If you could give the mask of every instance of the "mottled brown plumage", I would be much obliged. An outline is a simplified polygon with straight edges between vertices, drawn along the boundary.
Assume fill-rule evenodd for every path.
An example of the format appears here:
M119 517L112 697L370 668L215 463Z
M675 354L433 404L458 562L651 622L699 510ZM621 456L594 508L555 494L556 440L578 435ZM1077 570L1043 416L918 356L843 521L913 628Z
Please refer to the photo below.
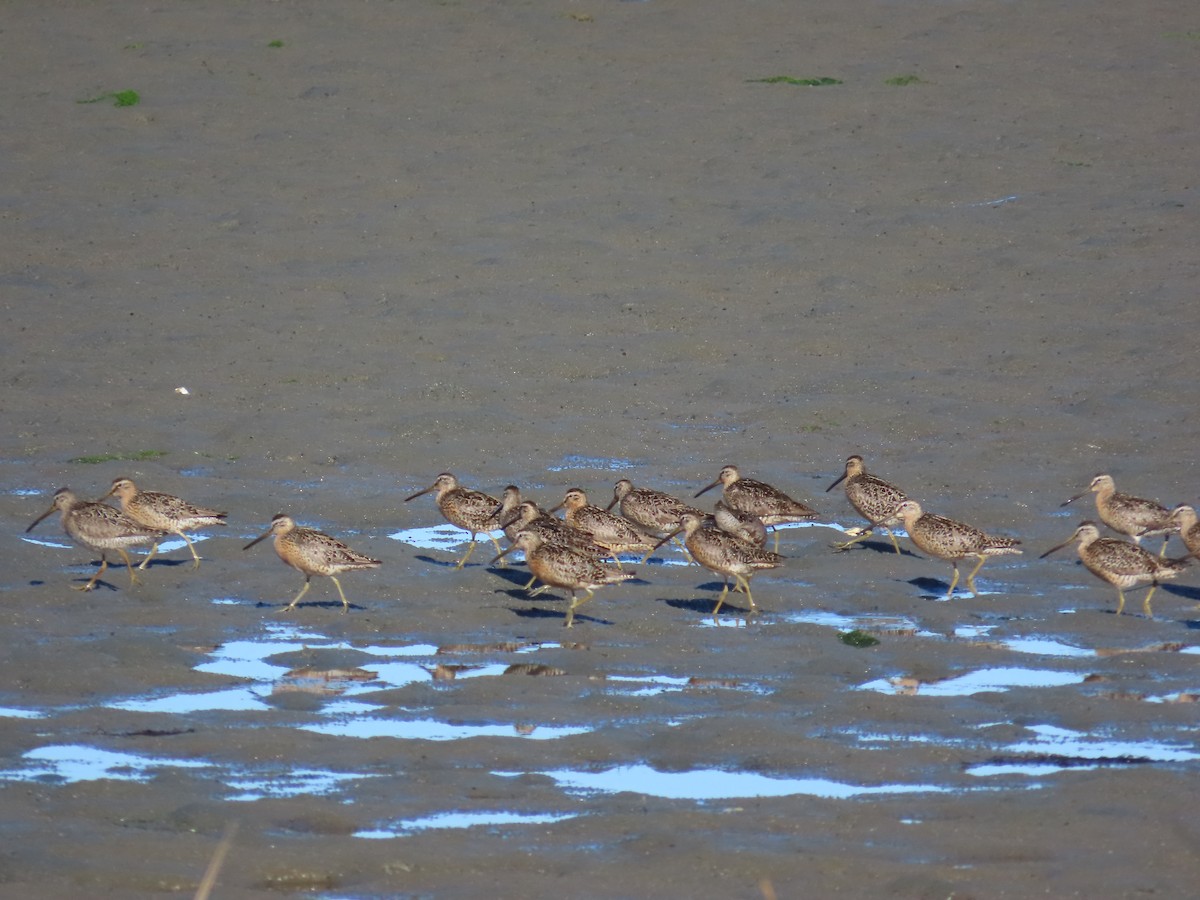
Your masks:
M898 555L901 551L895 535L889 526L900 523L895 513L897 509L907 498L902 491L886 481L866 472L863 456L853 455L845 461L845 472L826 489L827 493L843 481L846 498L857 512L871 523L876 523L886 531ZM872 535L872 528L866 528L849 541L833 545L840 550L845 550Z
M274 534L274 550L283 562L301 572L306 577L303 588L283 611L292 610L308 590L312 575L330 576L337 588L345 612L350 607L336 575L352 570L375 568L381 565L381 561L369 558L352 550L341 541L317 530L298 526L293 519L283 514L277 514L273 518L267 531L242 548L247 550Z
M604 548L615 556L623 552L647 551L655 547L655 539L624 518L589 504L586 494L581 488L571 488L566 492L563 502L553 509L565 508L565 520L568 525L586 534L592 542Z
M712 612L715 619L729 591L731 576L739 589L744 591L752 611L757 609L750 590L749 579L759 570L776 568L784 562L784 558L777 554L760 548L718 528L706 526L702 517L687 512L682 516L680 530L686 534L685 544L696 563L723 577L724 587ZM660 542L665 543L672 535Z
M1172 520L1170 511L1155 501L1117 492L1113 478L1105 473L1094 477L1087 491L1079 493L1060 505L1065 506L1092 492L1096 494L1095 502L1098 515L1102 522L1115 532L1129 537L1139 545L1141 538L1156 535L1164 535L1163 553L1165 552L1166 540L1178 527Z
M75 542L101 555L101 567L84 586L72 586L74 590L90 591L108 567L106 552L116 550L127 566L132 586L138 582L127 548L155 543L164 536L162 531L142 525L121 512L102 503L80 500L66 487L55 492L51 507L27 527L26 533L54 512L60 511L62 528Z
M696 493L696 498L718 485L723 485L722 500L735 512L756 516L768 527L817 519L818 514L808 506L794 499L777 488L760 481L742 478L737 467L733 465L726 465L721 470L717 479ZM779 544L779 536L776 530L775 539L775 549Z
M112 483L111 489L105 497L116 495L125 514L135 521L147 527L178 536L184 539L194 559L194 569L199 567L200 559L191 540L185 532L212 526L224 526L227 514L213 509L198 507L170 494L139 490L134 482L127 478L116 478ZM144 570L157 553L160 544L156 539L149 553L138 567Z
M1172 560L1156 556L1135 545L1119 539L1101 538L1098 527L1092 521L1084 521L1076 529L1071 538L1043 553L1040 558L1044 558L1077 540L1079 557L1088 570L1117 589L1119 601L1116 614L1122 614L1125 603L1124 590L1144 584L1152 585L1143 602L1144 614L1151 616L1151 597L1160 582L1176 577L1188 564L1188 558Z
M895 509L895 516L900 519L913 543L922 551L932 556L952 562L954 574L945 599L950 600L959 579L958 560L968 557L978 558L977 566L966 576L967 586L973 596L977 595L974 578L988 557L999 555L1021 553L1018 539L989 535L969 525L942 516L924 512L916 501L906 500ZM878 526L880 522L871 522L872 527Z
M467 551L454 568L463 568L474 550L476 534L486 533L498 552L502 550L491 532L500 528L498 517L501 513L502 505L501 501L485 493L461 487L453 474L446 472L438 475L432 485L405 498L405 503L436 490L436 503L444 518L451 523L471 533Z
M546 542L537 532L523 529L516 534L514 547L502 553L507 553L516 548L522 549L533 575L544 584L529 595L535 596L553 587L568 589L572 598L564 626L572 628L575 610L584 603L592 599L596 588L629 580L634 577L634 573L605 564L592 555L579 552L565 545ZM576 596L578 589L586 593L581 599Z

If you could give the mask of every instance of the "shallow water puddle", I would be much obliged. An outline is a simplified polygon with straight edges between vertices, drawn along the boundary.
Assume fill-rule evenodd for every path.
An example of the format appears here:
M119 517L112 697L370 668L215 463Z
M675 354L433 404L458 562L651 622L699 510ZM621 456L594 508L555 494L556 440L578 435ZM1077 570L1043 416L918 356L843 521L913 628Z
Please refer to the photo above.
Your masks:
M716 769L702 769L683 772L663 772L646 765L630 765L597 772L562 769L530 773L497 771L492 773L507 778L537 773L550 778L567 791L614 794L628 792L669 799L708 800L804 795L832 799L845 799L870 795L949 792L952 788L926 784L857 785L820 778L780 778L745 772L733 772Z
M354 832L354 837L370 839L390 839L425 830L452 829L464 829L483 826L529 825L547 824L578 817L576 813L547 813L541 814L502 812L445 812L416 819L402 820L373 829Z
M322 795L333 792L343 783L373 777L371 773L338 773L326 770L285 768L281 770L262 773L224 768L214 761L150 756L108 750L81 744L45 746L28 751L21 757L27 764L26 768L0 771L0 780L74 783L107 780L148 782L163 770L176 769L198 770L207 777L213 776L238 793L227 799L240 801Z
M1001 692L1020 687L1054 687L1082 683L1088 675L1062 671L1013 667L997 667L984 669L937 681L925 681L912 678L900 677L874 680L858 686L857 690L869 690L887 694L918 695L928 697L966 696L988 692Z
M1085 733L1048 725L1028 727L1035 736L1034 740L1019 742L1001 748L994 758L984 763L966 768L967 773L976 776L1007 775L1011 774L1037 776L1066 770L1129 766L1154 763L1176 763L1200 760L1200 754L1195 747L1151 741L1123 741L1098 738Z

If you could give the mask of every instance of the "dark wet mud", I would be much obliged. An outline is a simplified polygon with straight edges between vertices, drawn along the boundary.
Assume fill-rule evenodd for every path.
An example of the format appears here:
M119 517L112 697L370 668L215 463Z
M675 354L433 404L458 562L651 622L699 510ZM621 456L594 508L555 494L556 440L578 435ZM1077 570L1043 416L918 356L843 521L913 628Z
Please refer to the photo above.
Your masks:
M1198 501L1194 397L1196 25L1176 3L1017 10L1010 4L795 4L535 3L188 4L131 10L118 4L14 5L5 16L4 292L0 308L0 515L6 523L0 666L0 894L17 897L192 896L223 835L237 823L214 896L419 897L1190 896L1200 872L1192 787L1200 764L1196 716L1200 567L1157 589L1149 618L1136 590L1118 617L1115 594L1065 551L1037 559L1094 512L1088 498L1060 507L1102 470L1123 490L1171 504ZM721 580L664 546L627 583L600 590L565 630L566 592L527 597L519 556L502 569L485 540L459 571L466 535L443 523L431 498L402 502L444 470L492 494L513 483L548 508L576 485L604 506L619 477L689 498L730 462L819 509L820 524L781 531L785 566L754 577L755 616L738 593L712 618ZM119 476L229 512L229 527L201 535L198 570L182 542L167 543L134 588L119 564L81 594L98 560L48 520L24 534L59 486L96 498ZM978 574L979 595L944 599L952 567L879 535L842 554L830 546L861 522L832 483L851 452L931 510L1024 541L1025 554L991 559ZM304 580L263 545L241 551L281 511L384 563L343 577L349 613L326 578L284 615ZM76 102L135 89L137 105ZM819 87L756 80L837 78Z

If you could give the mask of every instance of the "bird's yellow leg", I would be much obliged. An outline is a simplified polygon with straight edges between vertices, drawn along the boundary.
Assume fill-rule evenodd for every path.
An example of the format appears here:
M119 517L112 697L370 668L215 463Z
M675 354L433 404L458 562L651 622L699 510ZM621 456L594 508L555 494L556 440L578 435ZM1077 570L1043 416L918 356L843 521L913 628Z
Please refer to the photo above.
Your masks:
M1151 598L1157 587L1157 583L1153 583L1144 599L1143 608L1144 614L1148 617L1152 618L1151 603Z
M724 583L722 592L720 595L712 614L714 618L714 621L716 621L718 613L729 591L729 584L727 580Z
M343 604L343 613L349 610L349 604L337 577L333 575L329 575L337 588L340 597Z
M974 580L975 575L979 572L986 559L986 557L980 554L978 563L967 577L967 585L971 592L973 597L977 596L977 591Z
M952 599L953 592L959 580L960 574L956 560L952 564L954 568L954 574L946 597L946 601Z
M126 565L130 575L131 582L131 586L139 584L140 582L136 575L132 561L127 551L122 548L118 548L118 551L121 555Z
M311 576L305 576L305 583L302 589L283 611L284 612L292 610L309 589L311 585Z
M138 566L139 569L145 570L149 563L157 554L159 547L159 542L155 541L150 552Z
M457 569L463 568L470 557L475 547L475 534L472 532L470 539L468 549L465 555L458 562L455 567Z
M85 585L79 586L72 585L72 589L80 591L88 591L92 590L95 584L106 570L108 566L105 555L102 551L101 558L101 565L99 569L95 574Z
M175 533L184 539L193 557L194 561L193 567L194 569L198 568L201 560L195 548L194 544L184 532L180 531Z
M572 591L571 603L568 609L567 618L565 623L565 627L573 627L574 612L577 607L581 606L586 602L592 599L594 592L590 587L586 592L585 596L581 599L577 599Z

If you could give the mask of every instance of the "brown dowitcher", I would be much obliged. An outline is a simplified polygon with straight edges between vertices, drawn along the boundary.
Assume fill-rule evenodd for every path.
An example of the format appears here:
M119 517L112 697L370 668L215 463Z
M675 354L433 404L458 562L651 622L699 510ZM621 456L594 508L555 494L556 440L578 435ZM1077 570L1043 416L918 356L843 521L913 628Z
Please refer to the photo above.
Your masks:
M193 569L199 567L200 559L191 540L185 532L211 526L224 526L227 514L213 509L198 507L170 494L139 490L133 481L127 478L116 478L104 499L115 494L118 498L123 511L133 520L145 526L169 534L174 534L184 539L194 559ZM159 542L155 541L149 553L137 568L144 569L158 552Z
M535 534L545 543L562 545L579 553L598 558L608 556L609 552L596 544L584 533L568 525L562 520L544 511L533 501L525 500L518 505L512 518L504 527L506 537L515 546L517 533L525 529ZM538 578L534 574L524 586L527 591ZM514 547L509 547L497 560L511 551Z
M784 558L776 553L762 549L718 528L705 526L702 517L686 512L681 518L680 530L686 534L685 544L690 554L699 564L722 577L724 586L712 613L715 619L729 591L731 576L738 589L744 591L752 611L757 611L750 589L749 580L757 570L776 568L784 562ZM668 535L660 543L665 543L672 535Z
M630 480L622 479L615 483L613 499L605 509L610 510L619 503L620 513L640 528L652 533L662 533L678 529L681 515L688 512L703 516L702 511L690 506L683 501L667 493L652 488L635 488Z
M648 551L656 546L655 539L624 518L589 504L586 494L581 488L571 488L566 492L563 502L549 512L565 507L565 520L568 525L584 533L596 544L613 554L614 560L621 552Z
M1113 478L1107 474L1100 474L1093 478L1088 489L1072 497L1060 505L1065 506L1093 491L1096 495L1095 502L1098 515L1102 522L1117 533L1129 536L1136 544L1140 544L1141 538L1156 535L1164 535L1163 554L1170 534L1178 527L1171 519L1171 512L1155 501L1116 492Z
M564 627L572 628L575 610L584 603L592 599L596 588L629 580L635 573L605 564L592 555L579 552L565 545L547 542L535 531L525 529L516 533L514 545L500 554L504 555L514 549L522 549L533 575L544 584L529 595L536 596L553 587L570 590L571 600ZM576 598L577 589L585 592L583 598Z
M765 547L767 539L767 531L761 519L754 515L739 512L729 507L723 500L719 500L715 505L712 519L717 528L760 548Z
M897 554L901 552L897 539L889 526L900 522L895 514L899 505L907 499L903 492L890 483L867 472L865 468L863 457L859 455L852 455L845 460L845 472L826 489L827 493L844 481L844 489L847 499L857 512L870 522L879 524L887 533ZM844 550L871 536L873 530L867 527L849 541L833 544L837 549Z
M969 525L942 516L924 512L917 501L905 500L896 509L894 514L903 524L909 536L918 548L931 556L952 562L954 574L945 599L950 600L960 577L958 560L971 556L978 558L978 563L966 577L966 584L973 597L978 595L974 578L988 557L1006 554L1020 554L1019 539L989 535ZM873 521L871 527L881 525L879 521Z
M455 476L447 472L438 475L433 485L406 498L407 502L436 490L436 502L444 518L458 527L470 532L470 542L466 553L458 562L454 568L463 568L474 550L476 534L486 533L499 554L501 548L491 532L499 528L498 516L502 507L501 501L485 493L461 487Z
M1190 561L1186 558L1172 560L1156 556L1135 545L1119 539L1101 538L1098 527L1092 521L1084 521L1076 529L1071 538L1043 553L1040 558L1044 558L1078 539L1078 556L1088 570L1117 589L1119 601L1116 614L1122 614L1125 603L1124 590L1144 584L1152 585L1143 602L1144 615L1151 616L1151 598L1160 581L1171 579L1179 575Z
M56 510L61 513L61 524L67 534L77 543L101 555L101 567L84 586L72 586L74 590L90 591L108 567L106 552L116 550L128 567L132 586L138 582L127 548L155 543L164 536L162 531L144 526L112 507L96 502L79 500L68 488L62 488L55 492L52 505L26 529L26 534Z
M267 531L243 547L247 550L274 534L274 548L281 561L305 575L304 586L283 611L292 610L309 589L312 575L322 575L330 577L337 588L345 612L350 608L337 576L346 571L375 568L381 565L381 561L369 558L352 550L342 542L320 531L299 526L287 515L277 514L273 518Z
M776 488L761 481L741 478L738 468L733 465L726 465L721 469L717 479L696 493L696 498L718 485L723 485L722 500L736 512L757 516L768 527L816 519L818 515L815 511ZM779 535L776 529L774 549L778 550Z
M1178 527L1182 539L1191 555L1200 558L1200 526L1195 509L1191 506L1184 504L1174 507L1171 513L1172 518Z

